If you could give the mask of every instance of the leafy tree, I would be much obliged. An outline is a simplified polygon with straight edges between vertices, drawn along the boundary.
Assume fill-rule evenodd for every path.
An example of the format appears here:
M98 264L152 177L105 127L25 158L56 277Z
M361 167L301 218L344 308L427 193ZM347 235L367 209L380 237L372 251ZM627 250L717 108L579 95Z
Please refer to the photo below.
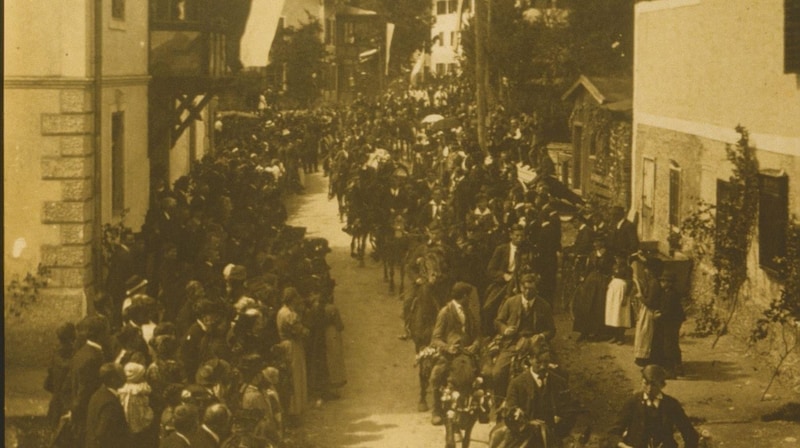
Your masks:
M284 66L286 71L286 98L307 107L318 99L321 93L322 72L326 66L325 60L327 53L322 38L322 27L317 19L309 14L307 22L298 27L289 27L284 30L282 36L278 36L271 55L272 64L277 67Z

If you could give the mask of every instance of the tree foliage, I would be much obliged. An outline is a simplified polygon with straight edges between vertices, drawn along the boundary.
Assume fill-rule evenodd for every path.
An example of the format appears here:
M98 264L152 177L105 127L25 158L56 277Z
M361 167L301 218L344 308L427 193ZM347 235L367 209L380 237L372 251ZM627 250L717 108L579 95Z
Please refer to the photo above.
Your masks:
M543 1L517 0L489 0L491 5L489 38L487 44L490 69L490 87L503 105L514 110L536 113L541 126L558 134L565 133L570 106L561 100L561 96L580 74L600 76L629 76L632 70L633 24L633 3L628 0L558 1L559 10L542 8ZM473 77L475 70L475 39L473 26L469 26L463 31L464 61L466 75Z
M326 65L325 61L327 54L322 38L322 27L318 20L309 14L308 21L297 27L292 26L284 29L282 35L279 35L271 56L272 64L278 67L284 66L286 71L286 97L304 106L312 104L321 94L322 73Z

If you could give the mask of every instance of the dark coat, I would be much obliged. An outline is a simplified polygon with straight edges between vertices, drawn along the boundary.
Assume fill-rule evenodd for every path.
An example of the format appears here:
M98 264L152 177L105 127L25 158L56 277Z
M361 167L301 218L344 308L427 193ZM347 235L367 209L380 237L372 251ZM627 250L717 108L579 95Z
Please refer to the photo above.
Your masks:
M100 387L92 396L88 406L86 438L86 448L105 448L109 447L124 448L129 447L130 433L123 408L118 397L106 387Z
M74 424L82 431L82 427L86 422L87 411L92 394L100 387L101 383L99 376L99 370L104 361L104 355L103 351L84 343L75 354L71 361L68 387L70 387L70 408Z
M487 273L491 280L497 282L503 282L503 274L507 273L509 268L509 263L510 243L506 243L498 246L494 251L487 268ZM520 268L522 258L522 245L517 247L515 255L515 270Z
M699 435L689 420L679 402L674 398L664 394L658 409L647 408L642 392L637 392L626 401L610 431L612 435L621 436L626 430L627 432L622 441L635 448L647 448L648 438L652 437L655 446L661 446L665 448L677 448L677 444L673 437L673 432L676 428L681 434L686 448L694 448L698 447ZM648 428L647 412L655 412L651 423Z
M219 443L201 426L190 438L192 448L219 448L221 445L222 439Z
M179 355L180 359L183 363L187 377L192 382L200 365L205 359L209 351L209 345L210 339L207 332L202 328L198 322L194 322L189 329L180 346Z
M522 295L518 294L508 299L502 304L495 320L495 324L499 334L503 334L507 327L512 326L518 328L520 327L520 322L523 312ZM536 298L533 303L533 311L530 316L533 320L533 333L538 334L543 333L548 340L554 337L556 330L551 306L544 300L540 298Z
M567 381L561 376L554 373L547 373L542 388L537 384L531 372L527 370L513 378L508 387L506 408L518 407L523 410L529 420L543 420L553 431L555 427L554 416L564 417L567 411L566 407L569 403Z
M187 448L192 446L183 439L176 433L174 432L162 439L159 445L159 448Z
M609 250L614 255L624 256L626 258L638 250L639 243L636 226L628 220L624 220L619 228L617 228L618 223L615 223L609 235Z

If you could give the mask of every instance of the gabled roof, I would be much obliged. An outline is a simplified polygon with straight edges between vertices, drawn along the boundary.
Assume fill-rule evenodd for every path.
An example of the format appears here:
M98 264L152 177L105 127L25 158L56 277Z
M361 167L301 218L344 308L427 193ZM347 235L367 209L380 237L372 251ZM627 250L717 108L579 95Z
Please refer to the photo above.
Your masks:
M577 81L562 96L562 100L569 100L582 87L601 105L608 105L610 109L614 102L614 108L625 108L625 102L630 103L632 99L632 89L633 91L632 79L628 78L623 78L589 77L585 75L581 75Z

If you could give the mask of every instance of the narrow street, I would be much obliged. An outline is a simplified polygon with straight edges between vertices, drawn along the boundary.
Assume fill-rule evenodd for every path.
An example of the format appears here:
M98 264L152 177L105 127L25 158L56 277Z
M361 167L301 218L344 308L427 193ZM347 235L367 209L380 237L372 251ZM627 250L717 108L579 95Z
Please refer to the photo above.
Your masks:
M382 266L368 258L365 267L359 267L358 262L349 256L350 237L340 229L345 225L338 221L336 201L327 200L327 179L320 174L306 177L306 193L287 200L291 225L306 226L309 236L328 238L332 251L327 258L336 282L335 298L344 322L345 359L348 370L348 384L342 390L342 399L325 403L319 408L310 410L304 418L302 430L307 442L319 447L355 447L414 448L439 447L444 445L444 428L430 425L430 412L417 412L418 383L412 342L397 339L402 330L401 304L397 295L389 296L387 286L382 280ZM476 425L473 435L474 447L486 446L490 425ZM428 404L432 404L429 392Z

